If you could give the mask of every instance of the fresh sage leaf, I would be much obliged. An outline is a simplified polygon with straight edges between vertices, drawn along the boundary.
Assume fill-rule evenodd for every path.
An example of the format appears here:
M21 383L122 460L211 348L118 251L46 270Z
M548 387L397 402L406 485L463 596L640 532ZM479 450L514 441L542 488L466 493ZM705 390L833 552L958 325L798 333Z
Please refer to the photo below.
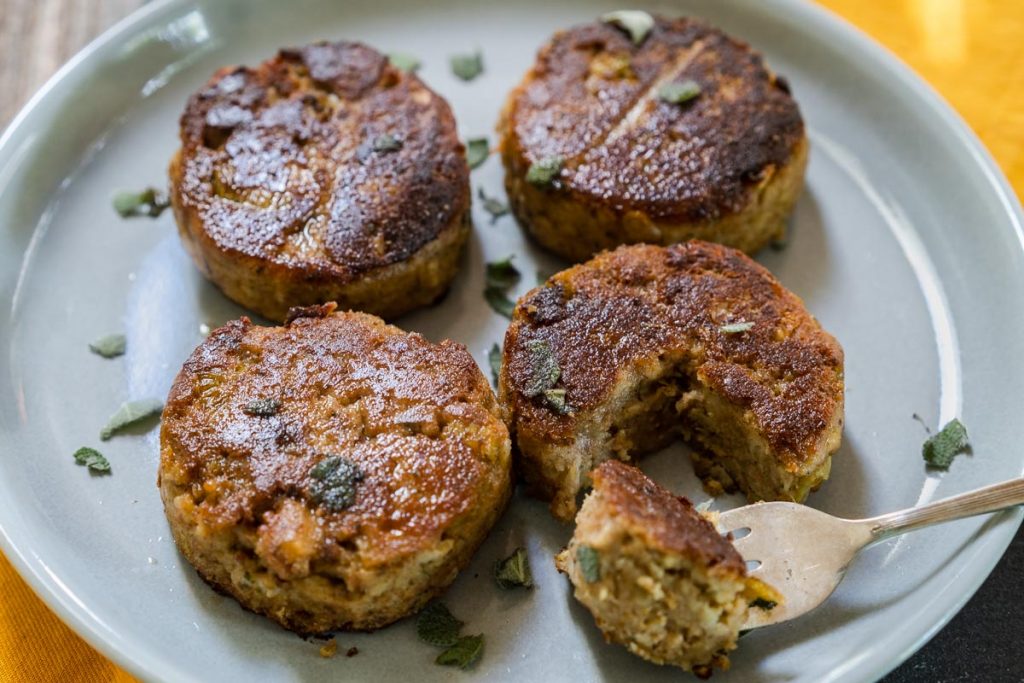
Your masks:
M524 395L531 398L537 396L554 387L561 375L560 367L548 342L542 339L534 339L529 341L525 345L528 356L529 377L522 390Z
M459 638L459 633L464 623L454 617L442 602L433 602L421 611L417 618L417 636L424 642L439 647L450 647L455 645Z
M100 338L90 343L89 348L94 353L108 359L120 356L124 354L126 350L126 337L122 334L111 334Z
M488 352L488 361L491 369L495 387L499 385L500 372L502 364L502 350L496 342Z
M384 134L375 138L372 145L374 151L387 153L400 150L403 145L402 141L392 135Z
M539 187L543 187L550 186L558 177L563 167L564 159L559 156L551 156L532 163L527 172L526 177L527 182Z
M310 470L309 475L311 480L309 488L310 498L316 503L322 505L331 512L339 512L349 507L355 502L357 485L364 479L364 474L354 462L342 456L332 456L321 461Z
M642 44L655 25L654 18L647 12L635 10L622 10L606 13L601 18L602 22L611 24L623 30L628 34L635 45Z
M694 80L686 80L685 81L668 83L660 87L657 93L659 99L672 104L681 104L694 99L701 93L701 88Z
M488 286L484 291L484 295L485 299L494 311L510 319L512 317L515 307L515 302L509 299L504 290L500 288Z
M464 81L471 81L481 74L484 70L482 56L481 52L477 51L473 53L453 55L450 59L450 63L451 69L454 75Z
M122 403L118 410L114 413L100 432L100 438L105 441L110 439L115 433L124 428L142 421L160 412L163 406L162 401L155 398L146 398Z
M458 639L456 643L440 654L435 661L438 665L456 666L462 669L467 669L481 658L484 646L484 638L482 634L474 636L464 636Z
M123 191L116 193L113 199L113 205L116 212L123 218L128 218L141 216L158 217L170 206L170 201L165 193L150 187L139 192Z
M484 163L490 155L490 146L487 138L473 138L466 141L466 153L467 163L470 169L475 169Z
M955 418L949 422L938 432L925 441L922 451L923 458L930 467L945 470L949 468L954 458L959 454L968 452L971 447L966 428L959 419Z
M98 451L89 447L80 447L74 454L74 458L76 463L87 467L90 471L98 473L109 473L111 469L109 461Z
M754 323L749 321L743 321L739 322L731 323L720 326L719 331L724 334L739 334L748 331L754 327Z
M490 214L492 226L496 222L498 218L509 213L509 209L508 205L495 198L487 196L481 187L478 191L478 195L482 202L484 209Z
M503 560L499 560L495 565L494 574L497 585L504 589L519 587L529 588L533 586L532 574L527 553L525 548L519 547L508 557Z
M397 52L388 53L388 58L391 65L400 70L407 72L415 72L421 67L421 61L416 57L407 53Z
M562 415L570 413L571 411L566 401L566 389L546 389L543 394L546 404L555 412Z
M497 261L486 263L485 278L487 286L503 288L508 288L517 284L521 277L520 273L512 264L512 260L513 256L509 256L504 259Z

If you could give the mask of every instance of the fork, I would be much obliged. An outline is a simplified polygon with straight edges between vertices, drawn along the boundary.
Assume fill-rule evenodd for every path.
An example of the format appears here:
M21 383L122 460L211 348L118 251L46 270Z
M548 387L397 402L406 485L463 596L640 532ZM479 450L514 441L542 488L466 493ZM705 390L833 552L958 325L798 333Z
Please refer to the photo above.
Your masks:
M779 623L802 615L824 602L835 591L852 559L865 547L903 533L939 523L997 511L1024 503L1024 477L989 486L925 505L867 519L855 520L842 519L797 503L779 502L756 503L718 514L718 529L724 533L732 533L734 546L747 562L750 575L772 586L783 596L783 600L770 609L752 608L743 629L749 629Z

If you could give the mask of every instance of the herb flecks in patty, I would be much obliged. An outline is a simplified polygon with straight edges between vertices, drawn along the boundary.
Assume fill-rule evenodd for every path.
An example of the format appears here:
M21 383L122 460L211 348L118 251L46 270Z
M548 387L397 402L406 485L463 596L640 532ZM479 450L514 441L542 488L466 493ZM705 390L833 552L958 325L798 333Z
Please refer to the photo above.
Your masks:
M266 417L274 416L279 412L281 405L281 401L273 398L268 398L264 399L259 399L248 402L243 408L243 412L251 416Z
M754 327L754 323L749 321L741 321L739 322L731 323L723 325L719 328L720 332L727 335L740 334L748 331Z
M332 456L321 461L310 470L309 496L312 500L332 512L339 512L349 507L355 502L357 487L364 478L364 474L355 463L342 456Z
M607 13L601 16L601 21L615 26L626 32L635 45L641 45L655 26L654 18L647 12L636 10L621 10Z
M668 83L660 87L657 93L659 99L665 102L673 104L682 104L691 101L700 95L701 91L699 84L692 80L684 80L686 81Z
M553 185L555 181L561 173L564 163L564 159L559 156L550 156L532 163L527 172L526 177L527 182L538 187L547 187Z
M576 559L583 577L587 583L594 583L600 580L601 576L600 559L598 552L590 546L586 545L579 545L576 551Z

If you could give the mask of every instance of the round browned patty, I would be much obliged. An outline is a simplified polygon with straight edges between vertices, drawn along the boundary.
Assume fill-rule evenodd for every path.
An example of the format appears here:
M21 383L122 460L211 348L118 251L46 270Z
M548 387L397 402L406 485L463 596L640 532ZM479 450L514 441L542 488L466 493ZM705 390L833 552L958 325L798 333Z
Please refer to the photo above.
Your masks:
M622 29L607 23L584 24L558 33L540 50L534 66L508 98L500 126L508 196L517 219L543 246L568 259L581 261L604 249L637 242L669 244L695 238L722 243L751 253L785 234L785 221L802 189L808 147L801 115L785 81L775 76L749 46L698 20L657 17L651 33L637 46ZM692 83L700 93L681 104L662 99L663 87ZM547 163L561 163L551 182L531 182L530 168Z
M657 664L672 664L706 678L715 666L728 669L727 652L734 649L750 605L759 599L769 602L781 599L775 590L748 576L743 558L709 521L702 517L685 497L677 497L648 478L637 468L614 460L604 462L592 472L593 486L577 516L575 533L566 549L555 558L559 570L567 574L575 588L575 597L591 612L607 640L625 645L633 653Z
M390 318L431 303L443 295L457 271L460 255L471 228L469 170L449 105L412 74L394 68L382 54L360 43L338 42L285 50L257 67L226 67L190 99L181 120L181 147L170 164L171 198L183 243L200 270L230 298L267 318L282 321L290 307L336 301L341 308L361 310Z
M693 446L695 468L710 494L738 488L751 500L802 500L828 476L831 456L840 444L844 404L843 349L768 271L737 250L698 240L667 247L637 245L621 247L557 274L519 300L505 338L503 367L500 376L500 400L519 452L524 475L540 495L550 499L554 515L568 521L576 511L576 494L588 484L590 469L606 459L629 460L662 447L681 435Z
M305 634L342 629L373 630L414 612L451 583L494 524L510 496L510 441L491 388L465 347L450 341L433 344L363 313L333 313L334 304L303 309L283 327L259 327L244 318L219 328L190 356L173 384L163 415L158 486L177 547L208 583L289 629Z

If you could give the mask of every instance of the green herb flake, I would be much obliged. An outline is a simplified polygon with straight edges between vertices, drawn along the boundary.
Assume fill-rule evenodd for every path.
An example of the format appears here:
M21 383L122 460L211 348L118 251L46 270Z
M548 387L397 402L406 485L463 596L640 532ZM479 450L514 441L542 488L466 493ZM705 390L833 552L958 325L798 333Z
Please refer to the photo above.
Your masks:
M489 286L484 289L484 297L494 311L510 319L511 319L516 303L509 299L505 292L499 288Z
M559 271L538 268L536 271L536 280L538 285L543 285L553 276Z
M967 430L959 419L955 418L949 422L938 432L925 441L922 452L924 459L930 467L945 470L949 468L956 455L969 452L971 446L969 442Z
M530 375L522 390L524 395L530 398L540 395L554 387L561 375L561 370L549 343L543 339L532 339L525 344L528 357L528 364Z
M459 638L455 644L440 654L435 661L438 665L456 666L462 669L467 669L480 659L484 648L484 638L481 634L474 636L464 636Z
M402 141L391 135L386 134L376 137L373 141L372 146L374 151L384 153L396 151L400 150L403 145Z
M552 185L559 175L563 167L564 159L559 156L551 156L532 163L527 172L526 177L527 182L539 187L544 187Z
M719 331L724 334L740 334L748 331L754 327L754 323L749 321L740 321L742 322L731 323L720 326Z
M702 92L699 84L692 80L684 80L686 81L668 83L662 86L658 90L657 95L659 99L665 102L673 104L683 104L696 98Z
M566 401L566 389L548 389L543 392L544 399L549 408L558 414L563 415L572 412Z
M628 34L635 45L641 45L654 27L654 18L648 12L633 10L621 10L607 13L600 17L602 22L611 24L623 30Z
M85 466L92 472L99 473L108 473L112 470L109 461L98 451L89 447L80 447L74 454L74 459L77 464Z
M459 633L464 623L455 618L444 604L440 602L433 602L420 612L417 619L417 634L420 640L437 647L452 647L459 641Z
M363 480L365 475L354 462L344 457L338 456L332 456L321 461L310 470L309 475L311 480L309 490L311 500L332 512L339 512L351 506L355 501L357 484Z
M100 433L100 438L105 441L110 439L114 434L124 428L142 421L160 412L163 406L162 401L155 398L148 398L139 400L124 402L110 418Z
M126 337L122 334L112 334L100 338L94 341L89 344L89 349L94 353L108 359L120 356L124 354L126 349Z
M488 360L492 373L494 381L494 385L497 387L499 383L500 372L502 364L502 350L496 342L488 352Z
M531 588L533 584L532 574L529 563L529 559L525 548L519 547L508 557L495 563L494 574L497 585L504 589L511 589L517 587Z
M421 65L421 61L416 57L407 53L397 52L388 53L388 59L391 65L400 70L411 73L417 71Z
M774 251L784 251L789 245L788 239L784 237L782 238L776 239L769 243L769 247Z
M761 609L765 611L770 611L776 607L778 603L776 601L770 600L764 598L758 597L750 603L750 607Z
M450 59L450 64L453 74L460 79L467 82L474 79L482 73L484 69L482 55L479 51L469 54L463 54L453 55Z
M496 222L498 218L509 213L509 209L508 205L495 198L487 196L481 187L478 191L478 195L483 204L483 208L490 214L492 226Z
M243 412L248 415L260 417L268 417L276 415L279 411L281 406L281 401L273 398L252 400L243 407Z
M490 146L487 138L473 138L466 141L466 157L469 168L474 169L480 166L486 161L490 154Z
M585 545L579 545L576 551L576 559L584 579L589 583L593 583L599 581L601 577L600 558L597 551L592 547Z
M123 218L146 216L155 218L161 215L170 205L169 199L165 193L150 187L140 192L122 191L114 195L113 206L116 212Z
M521 277L520 273L512 264L512 260L513 256L509 256L501 260L486 263L485 278L487 286L491 287L508 288L517 284Z

